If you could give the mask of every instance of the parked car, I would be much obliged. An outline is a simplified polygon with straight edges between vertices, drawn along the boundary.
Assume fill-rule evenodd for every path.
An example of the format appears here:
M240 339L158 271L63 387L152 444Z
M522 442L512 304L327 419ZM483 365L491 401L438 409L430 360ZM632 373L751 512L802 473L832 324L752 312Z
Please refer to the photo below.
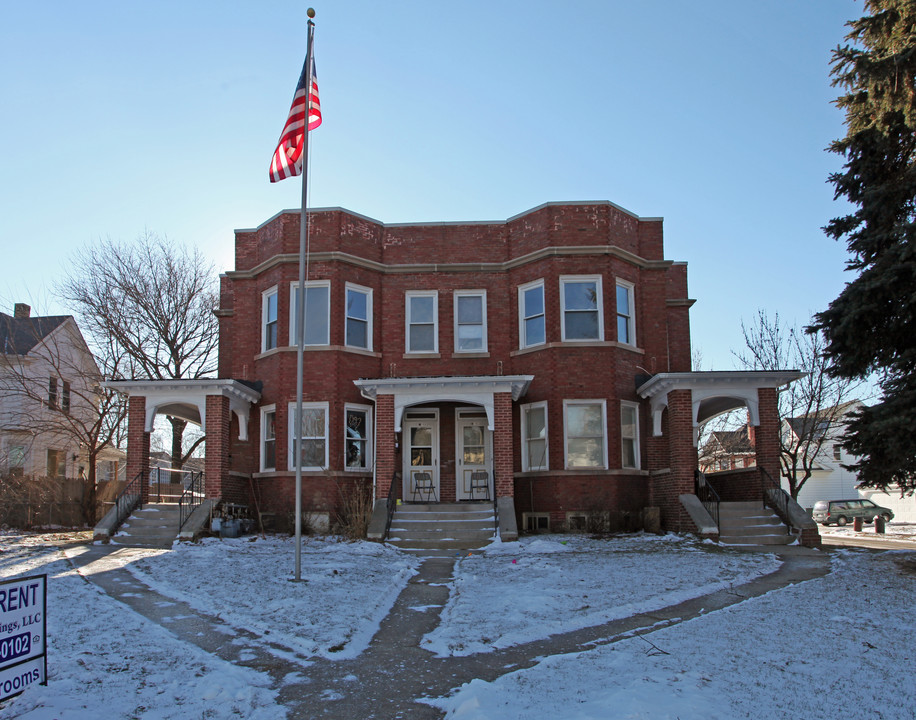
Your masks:
M829 501L822 500L815 503L812 514L813 519L818 523L825 525L835 524L839 526L844 526L855 518L860 517L866 522L871 523L876 516L882 516L886 523L893 519L894 514L890 509L879 506L867 499L850 499Z

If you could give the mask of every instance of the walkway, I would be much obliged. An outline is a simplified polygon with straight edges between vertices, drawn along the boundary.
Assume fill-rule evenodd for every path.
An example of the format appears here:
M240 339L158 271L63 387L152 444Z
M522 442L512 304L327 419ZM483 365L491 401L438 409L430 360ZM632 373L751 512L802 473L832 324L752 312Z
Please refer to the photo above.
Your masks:
M428 558L400 595L367 649L356 659L339 661L302 656L266 638L229 625L218 617L203 614L182 603L151 590L122 567L131 558L131 549L91 545L88 551L67 553L68 559L86 579L142 615L163 626L178 637L228 662L253 668L271 675L291 718L440 718L442 712L415 700L422 697L438 697L475 678L490 681L512 671L533 666L545 656L576 652L616 642L638 632L645 635L788 585L823 576L829 571L829 558L822 553L793 545L777 552L783 564L776 572L739 586L705 595L667 608L493 652L465 657L438 658L420 647L421 638L436 627L449 594L455 560L448 558Z

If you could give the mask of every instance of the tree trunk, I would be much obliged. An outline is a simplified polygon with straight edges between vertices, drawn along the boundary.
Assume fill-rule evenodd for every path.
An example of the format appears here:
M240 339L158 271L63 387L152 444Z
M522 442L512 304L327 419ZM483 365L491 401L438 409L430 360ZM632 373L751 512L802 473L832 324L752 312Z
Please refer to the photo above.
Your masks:
M187 421L171 416L167 416L168 421L172 424L172 429L171 465L173 470L181 470L183 466L183 435L187 425Z

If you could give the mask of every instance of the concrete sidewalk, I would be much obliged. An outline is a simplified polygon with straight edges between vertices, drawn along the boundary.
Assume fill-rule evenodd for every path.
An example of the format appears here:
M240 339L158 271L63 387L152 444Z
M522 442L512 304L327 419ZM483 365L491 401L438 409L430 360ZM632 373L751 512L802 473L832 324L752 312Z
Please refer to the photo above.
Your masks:
M783 562L777 571L747 583L658 610L492 652L463 657L439 658L420 648L420 640L437 626L447 599L455 565L454 558L427 558L397 599L366 651L355 659L338 661L305 657L262 636L231 626L218 617L201 613L184 603L159 594L134 578L124 567L137 554L130 549L105 546L65 549L66 556L83 577L135 611L162 626L181 639L231 663L250 667L270 675L292 718L441 718L440 711L416 700L423 697L439 697L476 678L491 681L507 673L534 665L546 656L584 651L631 637L633 633L648 634L789 585L826 575L831 565L826 553L797 546L782 547L776 553Z

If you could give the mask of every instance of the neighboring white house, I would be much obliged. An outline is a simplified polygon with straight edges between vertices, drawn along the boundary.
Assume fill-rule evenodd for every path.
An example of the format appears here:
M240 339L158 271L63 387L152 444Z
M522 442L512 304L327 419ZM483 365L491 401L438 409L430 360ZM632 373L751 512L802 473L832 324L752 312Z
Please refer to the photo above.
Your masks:
M0 312L0 474L75 478L88 471L86 453L72 433L67 431L69 419L89 419L96 411L91 401L100 378L99 370L74 319L70 316L32 317L30 306L16 303L13 317ZM117 462L123 454L113 449L104 459Z

